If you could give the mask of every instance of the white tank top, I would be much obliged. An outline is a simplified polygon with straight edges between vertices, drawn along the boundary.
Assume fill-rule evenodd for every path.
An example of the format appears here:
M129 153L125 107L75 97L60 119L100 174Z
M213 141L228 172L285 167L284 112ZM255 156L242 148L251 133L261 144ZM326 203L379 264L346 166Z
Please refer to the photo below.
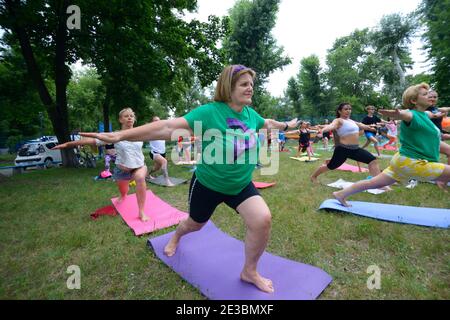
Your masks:
M142 151L143 142L141 141L131 142L133 141L121 141L114 144L116 152L116 159L115 164L120 165L129 169L134 169L142 167L145 163L144 158ZM105 145L106 143L96 138L96 146Z
M151 140L153 141L149 141L150 147L151 152L153 153L164 154L166 151L165 144L165 140Z
M353 120L349 119L342 119L343 123L341 127L340 128L336 130L338 134L340 137L344 137L352 134L359 133L359 128L358 126Z

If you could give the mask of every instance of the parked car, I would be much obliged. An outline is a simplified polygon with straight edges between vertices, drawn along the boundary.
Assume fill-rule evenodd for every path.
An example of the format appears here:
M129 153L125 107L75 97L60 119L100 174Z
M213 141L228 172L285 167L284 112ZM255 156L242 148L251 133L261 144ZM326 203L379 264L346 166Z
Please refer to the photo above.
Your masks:
M35 166L44 166L45 168L49 168L55 165L62 162L61 150L50 150L59 143L54 139L50 139L46 141L34 141L25 143L19 150L15 162L15 166L21 166L25 168Z

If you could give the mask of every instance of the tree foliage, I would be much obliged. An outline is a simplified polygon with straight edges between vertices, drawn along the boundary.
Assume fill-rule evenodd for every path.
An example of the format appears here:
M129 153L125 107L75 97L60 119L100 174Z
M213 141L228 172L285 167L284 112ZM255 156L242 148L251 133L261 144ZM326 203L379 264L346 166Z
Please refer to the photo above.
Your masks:
M81 131L97 131L99 121L102 121L103 116L101 110L102 103L104 99L105 90L95 69L90 68L85 70L76 72L69 83L67 92L68 96L69 120L69 127Z
M386 94L392 97L395 104L400 104L402 92L407 88L406 71L412 68L413 61L412 60L409 47L411 40L417 29L417 23L412 15L404 16L395 12L394 14L383 16L379 24L370 36L373 45L380 61L380 70L384 85L384 90Z
M285 100L288 101L291 106L292 106L293 110L299 117L303 110L303 104L301 99L301 95L299 83L295 77L291 77L288 81L288 85L285 94Z
M255 88L254 105L259 111L260 98L264 93L264 85L272 72L285 66L291 63L291 59L284 55L284 49L276 44L276 41L270 32L274 28L276 21L276 17L280 0L238 0L230 12L229 33L225 39L223 44L227 59L232 64L243 64L255 70L257 74L257 78L255 82Z
M421 4L419 14L420 12L422 20L426 27L426 31L424 34L424 38L429 57L433 64L433 70L434 74L433 79L440 97L439 101L440 105L450 105L450 29L449 25L450 21L450 0L423 0Z
M199 78L203 84L211 82L221 69L221 52L215 46L224 31L225 24L219 19L211 17L209 23L201 23L197 21L186 22L182 18L184 10L191 11L196 8L196 0L176 0L172 1L152 0L141 0L125 2L120 0L105 0L95 1L79 0L77 4L81 10L81 30L68 30L66 22L69 15L65 12L69 4L68 0L36 0L32 1L10 0L0 0L0 24L5 30L8 46L19 44L29 74L52 123L54 131L61 143L69 139L69 118L66 92L71 75L70 65L80 59L93 64L96 68L105 89L105 98L103 104L105 118L110 113L109 104L116 109L131 105L137 109L144 108L147 101L146 94L155 95L156 93L168 100L178 98L171 93L181 91L169 89L174 86L187 88L192 81L194 73L200 73ZM74 156L71 150L63 150L63 164L67 166L73 165Z
M325 99L325 91L323 88L324 84L322 78L320 63L318 56L312 54L311 56L304 58L300 61L300 69L298 77L299 86L305 108L309 109L311 115L323 116L327 114L329 108Z

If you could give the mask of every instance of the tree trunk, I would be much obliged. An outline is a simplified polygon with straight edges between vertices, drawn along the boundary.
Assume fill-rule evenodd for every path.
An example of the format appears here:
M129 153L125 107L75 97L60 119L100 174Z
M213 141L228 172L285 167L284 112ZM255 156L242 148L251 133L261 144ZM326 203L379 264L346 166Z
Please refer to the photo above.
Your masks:
M70 141L70 136L68 116L67 99L66 92L70 77L70 71L66 64L66 43L67 37L66 14L66 10L69 4L67 0L61 0L56 2L56 14L58 18L58 22L55 40L55 77L56 99L55 118L56 121L53 125L55 133L59 141L65 142ZM72 167L76 166L76 158L73 149L64 149L62 153L63 166L68 167Z
M36 85L40 98L46 108L48 114L53 126L54 131L58 139L59 143L70 141L68 126L66 91L68 80L63 81L66 73L61 74L65 69L61 67L61 63L65 68L65 43L58 45L58 41L65 41L65 37L61 37L60 32L62 19L65 27L65 8L58 11L64 13L60 17L60 21L56 37L56 75L55 79L57 96L56 103L53 100L46 86L33 52L29 37L24 28L19 22L18 12L20 5L20 1L5 0L6 7L13 20L12 30L17 36L26 65L28 72ZM63 166L75 166L75 155L72 149L62 149Z
M401 66L400 59L398 56L397 52L397 48L395 48L393 52L393 57L395 66L400 79L399 84L401 88L405 89L406 83L405 73L402 67Z
M110 103L111 99L110 90L108 86L107 85L105 97L103 105L103 111L104 131L106 132L110 132L109 127L110 117Z
M401 95L406 86L406 82L405 73L402 67L401 66L400 59L397 52L397 48L395 48L393 52L393 56L395 67L399 76L399 82L398 86L396 90L395 99L395 104L397 105L401 104Z

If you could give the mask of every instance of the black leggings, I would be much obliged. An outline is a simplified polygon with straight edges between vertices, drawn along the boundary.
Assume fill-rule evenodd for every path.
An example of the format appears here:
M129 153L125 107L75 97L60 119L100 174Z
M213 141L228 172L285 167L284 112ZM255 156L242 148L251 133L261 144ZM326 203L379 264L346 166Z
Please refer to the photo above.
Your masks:
M333 155L330 161L327 165L328 169L333 170L339 167L349 158L353 160L367 164L371 162L376 159L371 153L366 150L359 147L355 148L351 148L354 146L347 146L339 145L335 147Z

